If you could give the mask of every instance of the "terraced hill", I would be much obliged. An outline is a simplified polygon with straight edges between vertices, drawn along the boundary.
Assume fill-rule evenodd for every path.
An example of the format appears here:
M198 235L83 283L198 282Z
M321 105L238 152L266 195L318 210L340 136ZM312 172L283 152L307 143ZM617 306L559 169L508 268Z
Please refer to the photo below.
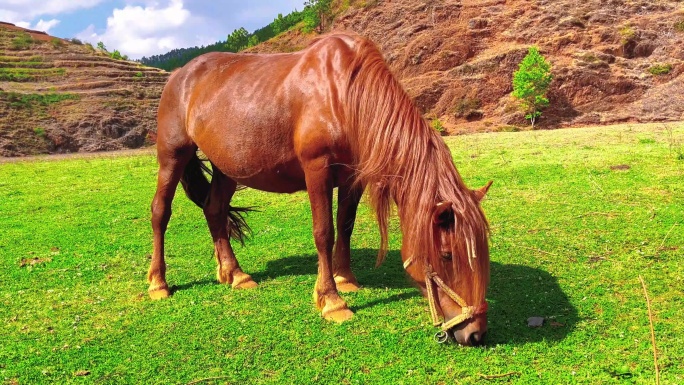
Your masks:
M99 151L141 147L152 140L156 129L155 116L160 95L169 73L158 69L143 66L135 62L114 59L86 44L80 44L52 37L41 32L28 30L0 21L0 156L15 156L48 153L59 153L83 151Z

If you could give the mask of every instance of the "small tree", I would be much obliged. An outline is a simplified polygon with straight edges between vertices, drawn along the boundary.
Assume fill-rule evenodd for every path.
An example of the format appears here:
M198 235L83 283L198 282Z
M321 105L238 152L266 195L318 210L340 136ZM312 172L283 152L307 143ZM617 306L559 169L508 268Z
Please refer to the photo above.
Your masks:
M325 29L332 19L332 0L309 0L304 3L305 7L303 11L304 29L305 32L309 32L315 30L320 33Z
M247 47L249 40L249 32L243 27L235 30L227 37L226 46L227 49L232 52L238 52L243 49Z
M550 84L552 80L551 66L539 52L537 48L533 46L529 48L528 53L519 65L519 69L513 74L513 96L520 100L520 104L521 108L525 114L525 118L530 120L533 130L537 118L542 115L541 110L549 105L549 101L546 96Z
M97 49L101 51L107 53L105 52L109 52L108 51L105 45L102 41L99 41L97 44Z

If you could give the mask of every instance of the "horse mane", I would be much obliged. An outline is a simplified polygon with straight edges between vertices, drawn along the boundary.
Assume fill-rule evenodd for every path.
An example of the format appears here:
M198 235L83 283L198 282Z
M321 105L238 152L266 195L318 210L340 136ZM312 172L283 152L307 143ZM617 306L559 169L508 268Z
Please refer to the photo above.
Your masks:
M450 151L436 131L432 129L387 66L378 48L367 39L356 38L356 54L349 68L346 101L348 108L346 119L349 124L350 142L355 150L356 182L365 186L370 205L374 208L381 234L381 244L378 256L378 266L384 260L388 246L387 230L392 198L397 204L403 236L403 249L422 269L425 263L430 263L438 274L453 281L464 278L459 272L467 268L489 276L488 223L473 193L464 184L454 165ZM453 255L454 277L445 277L445 262L436 246L439 234L432 220L436 202L452 202L455 220L452 243L459 251ZM470 282L482 288L482 297L488 282Z

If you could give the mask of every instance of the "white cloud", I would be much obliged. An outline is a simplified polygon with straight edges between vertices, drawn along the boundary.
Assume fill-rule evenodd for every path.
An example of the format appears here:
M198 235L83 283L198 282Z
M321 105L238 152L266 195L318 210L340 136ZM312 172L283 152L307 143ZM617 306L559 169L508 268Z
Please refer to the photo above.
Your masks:
M39 30L37 31L49 32L50 29L54 27L60 23L60 21L56 19L52 19L48 21L44 21L43 19L40 19L32 29Z
M111 50L116 49L130 57L135 58L168 52L170 49L185 47L197 44L197 39L193 27L202 22L197 18L193 18L189 10L185 8L182 0L170 0L163 7L157 2L147 2L146 6L127 5L122 9L114 9L112 15L107 20L107 26L105 31L98 33L92 25L77 35L77 37L95 44L100 40Z
M0 6L0 20L6 21L12 23L25 23L25 20L32 20L36 17L44 15L54 15L86 8L91 8L105 0L3 0Z
M54 19L47 21L41 19L33 26L30 22L22 21L16 21L14 24L17 26L24 28L48 33L50 29L54 27L60 23L60 20Z

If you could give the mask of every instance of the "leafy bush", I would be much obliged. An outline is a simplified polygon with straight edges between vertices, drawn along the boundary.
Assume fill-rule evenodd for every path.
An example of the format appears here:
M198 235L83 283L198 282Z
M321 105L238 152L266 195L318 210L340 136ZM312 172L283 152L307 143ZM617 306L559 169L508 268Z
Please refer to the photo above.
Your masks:
M127 55L123 55L117 50L112 51L114 52L109 53L109 56L114 59L119 60L128 60L128 56Z
M446 131L442 123L439 119L433 119L431 123L432 128L436 131L441 135L447 134L446 133Z
M136 72L133 75L134 78L143 78L143 73L140 71Z
M665 64L656 64L652 66L648 69L648 72L655 76L669 74L672 69L672 65L667 63Z
M45 129L42 127L37 127L33 129L33 130L36 135L40 137L44 137L45 135Z
M627 24L620 28L619 32L621 37L621 44L624 45L633 40L634 40L636 36L636 32L631 25Z
M24 50L29 48L35 41L30 34L24 32L12 39L11 44L12 49L17 50Z
M50 44L56 49L62 47L64 44L62 40L58 38L53 38L50 40Z

